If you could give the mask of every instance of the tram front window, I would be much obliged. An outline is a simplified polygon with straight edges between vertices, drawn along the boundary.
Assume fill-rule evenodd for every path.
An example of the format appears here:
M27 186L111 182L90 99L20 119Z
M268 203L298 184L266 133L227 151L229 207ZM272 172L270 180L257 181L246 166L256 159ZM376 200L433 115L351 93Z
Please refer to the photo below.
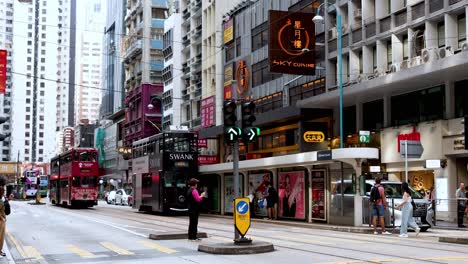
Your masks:
M181 174L180 173L166 172L164 179L165 178L164 186L167 187L177 187L182 188L186 187L186 181L185 177Z

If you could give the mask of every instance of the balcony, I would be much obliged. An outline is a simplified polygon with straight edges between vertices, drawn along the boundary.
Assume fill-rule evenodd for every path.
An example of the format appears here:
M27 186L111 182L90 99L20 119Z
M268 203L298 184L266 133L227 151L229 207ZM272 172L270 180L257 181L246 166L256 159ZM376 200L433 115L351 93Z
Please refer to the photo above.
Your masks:
M411 13L412 19L413 21L419 18L424 17L425 13L425 2L422 2L412 7Z
M353 44L357 43L361 41L362 41L362 28L360 28L352 32Z
M376 32L376 24L375 22L373 23L368 24L365 26L366 30L365 35L366 33L366 38L369 38L375 36Z
M136 39L133 37L127 37L123 42L123 54L124 62L127 62L136 56L142 53L142 40L140 39Z
M386 32L390 30L391 28L391 17L389 16L380 20L380 33Z
M185 9L183 12L183 17L184 19L188 19L191 15L190 11L188 10L190 9Z
M406 9L395 13L395 27L399 27L407 23L407 14Z
M443 9L444 5L444 1L429 1L429 12L432 13L436 12L442 9Z

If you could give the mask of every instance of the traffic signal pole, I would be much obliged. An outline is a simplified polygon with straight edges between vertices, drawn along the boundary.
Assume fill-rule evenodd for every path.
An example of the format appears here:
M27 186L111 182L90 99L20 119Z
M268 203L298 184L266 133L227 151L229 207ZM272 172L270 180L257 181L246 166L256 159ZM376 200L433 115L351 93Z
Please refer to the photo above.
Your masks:
M234 192L235 198L239 198L240 196L239 189L240 185L239 176L239 143L240 142L236 141L233 146L233 172ZM234 239L235 241L239 239L240 235L237 230L235 226L234 227Z

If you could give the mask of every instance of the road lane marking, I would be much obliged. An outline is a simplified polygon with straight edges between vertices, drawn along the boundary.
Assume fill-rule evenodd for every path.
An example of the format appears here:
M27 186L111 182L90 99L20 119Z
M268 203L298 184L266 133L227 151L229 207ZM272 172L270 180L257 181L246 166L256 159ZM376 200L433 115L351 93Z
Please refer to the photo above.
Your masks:
M16 249L22 257L22 258L27 259L28 257L27 253L25 252L23 248L12 234L7 232L7 235L12 242L15 246ZM29 260L27 260L24 262L29 262Z
M31 246L23 246L24 250L28 257L33 259L40 260L44 259L39 251L35 248Z
M164 246L159 245L155 243L147 241L139 241L139 243L145 246L159 251L164 253L169 254L177 253L178 251L175 250Z
M82 249L70 244L68 244L64 246L70 251L80 256L80 257L87 258L92 258L97 256L92 253L83 249Z
M289 240L297 242L307 243L311 244L326 245L336 245L336 243L327 242L319 241L308 239L299 238L286 236L274 236L274 238Z
M109 242L100 242L101 245L110 250L115 252L116 253L120 255L134 255L134 253L125 249L121 248L114 244Z

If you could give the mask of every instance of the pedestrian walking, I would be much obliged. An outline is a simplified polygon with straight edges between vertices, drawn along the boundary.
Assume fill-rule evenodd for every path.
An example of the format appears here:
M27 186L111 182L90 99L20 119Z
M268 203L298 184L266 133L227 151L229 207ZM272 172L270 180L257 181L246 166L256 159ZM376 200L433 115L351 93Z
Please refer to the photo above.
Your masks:
M187 193L188 206L189 218L188 239L192 241L197 241L202 239L197 238L197 233L199 213L200 213L201 203L204 197L206 197L206 192L203 192L200 196L197 189L199 180L192 178L189 182L190 187Z
M275 220L277 219L276 214L276 207L278 200L278 193L270 181L266 181L265 184L267 188L266 192L264 197L265 197L267 201L267 205L268 217L271 220Z
M372 219L374 230L374 234L378 234L377 229L377 219L378 217L381 226L382 234L385 235L390 235L390 232L385 231L385 212L388 206L385 195L385 191L383 186L381 184L381 178L377 178L375 181L376 183L371 190L370 201L372 206L372 210L373 220Z
M402 220L400 229L400 233L399 237L407 238L408 236L407 232L408 226L412 227L415 231L417 236L419 235L420 229L418 225L416 223L413 216L413 203L414 203L411 196L411 191L408 184L409 183L403 182L402 186L403 194L403 202L398 205L396 209L401 210L402 212Z
M463 223L464 214L467 200L466 202L465 186L464 182L460 182L459 187L456 192L457 205L458 219L458 227L460 228L464 228L466 227Z
M6 219L6 214L7 216L10 212L10 207L8 201L8 200L5 196L5 189L6 181L4 177L0 177L0 256L4 257L6 255L3 250L3 247L5 239Z

